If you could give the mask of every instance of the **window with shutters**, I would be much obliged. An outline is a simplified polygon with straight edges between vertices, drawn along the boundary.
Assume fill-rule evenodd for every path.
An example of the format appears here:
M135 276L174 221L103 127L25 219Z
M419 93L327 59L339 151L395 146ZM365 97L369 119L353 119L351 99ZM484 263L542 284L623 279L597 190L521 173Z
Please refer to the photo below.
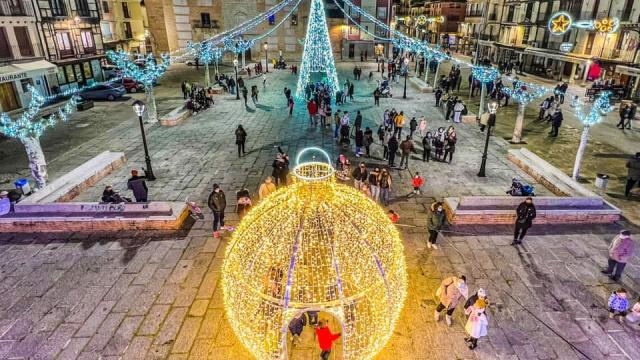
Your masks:
M29 35L28 28L29 27L22 26L18 27L14 27L14 31L18 45L21 56L26 57L30 57L34 56L34 52Z
M59 53L62 58L73 56L74 55L70 34L67 32L56 32L56 40L58 47Z
M4 27L0 27L0 60L5 60L12 59L13 57L10 46L8 40L6 30Z
M124 18L130 18L130 13L128 8L128 4L127 2L123 2L122 5L123 14Z
M108 1L105 1L103 0L102 3L103 12L105 13L109 13L109 6Z
M85 53L94 53L95 51L95 45L93 35L94 34L90 31L81 31L80 34L82 43Z

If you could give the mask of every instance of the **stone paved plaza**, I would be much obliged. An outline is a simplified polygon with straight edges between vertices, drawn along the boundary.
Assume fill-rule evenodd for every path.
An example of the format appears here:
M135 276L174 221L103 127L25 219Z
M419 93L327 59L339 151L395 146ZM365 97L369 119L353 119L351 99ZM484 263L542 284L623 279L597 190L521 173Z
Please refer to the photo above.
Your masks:
M513 175L534 182L504 158L508 147L502 139L492 139L486 178L477 177L484 135L471 125L458 125L459 144L452 165L412 159L408 171L393 170L395 187L390 208L397 210L402 218L398 226L405 245L409 274L409 292L398 326L379 359L640 359L640 327L609 320L605 306L610 292L620 286L598 272L606 261L608 241L624 226L639 234L638 228L625 222L608 226L534 226L522 247L510 247L512 228L507 226L479 226L451 227L441 235L439 251L426 249L426 207L436 198L464 195L503 195ZM250 359L225 319L219 276L229 233L218 240L211 235L211 214L207 210L205 220L194 223L190 230L175 232L122 232L115 234L0 234L0 359ZM305 107L298 103L292 119L287 118L282 87L292 85L296 79L287 72L272 73L258 106L247 109L228 95L219 96L214 108L171 128L148 126L148 140L158 181L149 184L151 199L180 201L188 197L204 205L213 182L220 183L232 204L235 191L245 186L255 195L259 183L270 173L277 144L293 155L305 146L322 146L335 158L342 150L336 147L331 132L309 126ZM59 144L49 153L52 178L62 174L104 150L125 151L129 163L78 197L75 201L96 201L105 185L110 183L127 195L125 183L130 168L143 165L140 135L128 102L97 104L88 117L72 119L67 128L54 129L47 141ZM484 287L490 300L488 337L481 339L476 351L465 348L462 311L456 310L453 326L433 322L434 292L444 276L466 274L471 291ZM417 94L410 85L407 100L401 100L402 84L394 85L394 99L382 99L380 108L374 107L370 95L375 82L366 80L369 68L356 88L356 102L345 107L351 112L362 110L367 127L379 123L386 106L402 110L409 116L427 115L430 130L447 125L428 94ZM181 78L199 79L194 71L176 67L158 89L159 107L164 113L182 101L176 85ZM640 261L635 258L626 268L622 283L636 300L640 286ZM237 159L233 130L242 123L248 133L247 156ZM425 195L407 198L411 175L418 171L426 177ZM318 359L318 349L307 345L293 354L294 359ZM364 160L371 166L380 163L380 145L375 144L373 158ZM90 134L82 124L99 123L100 133ZM2 158L0 170L13 167L16 173L24 170ZM232 206L226 207L229 224L238 223ZM353 64L340 64L342 82ZM305 329L306 345L313 342L309 328ZM72 129L87 138L75 140ZM539 194L547 194L541 185L536 185ZM345 152L355 161L353 148Z

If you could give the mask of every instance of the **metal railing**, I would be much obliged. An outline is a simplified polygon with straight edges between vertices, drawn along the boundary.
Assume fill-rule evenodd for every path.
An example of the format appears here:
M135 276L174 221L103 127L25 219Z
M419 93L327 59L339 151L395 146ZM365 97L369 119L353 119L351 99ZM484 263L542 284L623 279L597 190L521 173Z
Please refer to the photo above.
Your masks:
M26 0L4 0L0 2L0 16L34 16L34 12L30 2Z

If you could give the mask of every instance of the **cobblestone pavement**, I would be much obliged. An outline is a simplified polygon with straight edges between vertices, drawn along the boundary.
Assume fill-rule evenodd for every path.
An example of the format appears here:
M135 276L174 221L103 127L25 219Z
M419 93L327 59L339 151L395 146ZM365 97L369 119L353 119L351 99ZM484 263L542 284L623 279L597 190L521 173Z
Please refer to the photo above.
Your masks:
M640 358L638 325L623 325L608 319L605 304L609 293L619 286L600 274L598 269L605 263L607 242L621 227L534 227L522 248L510 247L511 227L475 227L453 228L441 237L439 251L426 250L425 207L436 197L467 194L502 194L514 174L530 180L504 159L506 145L499 139L492 140L487 179L475 177L483 138L474 126L459 125L459 147L451 165L412 160L408 171L394 171L396 197L390 206L401 214L400 231L405 243L410 287L402 316L392 338L378 359L571 359ZM208 211L205 220L196 222L189 231L101 234L0 234L0 358L79 359L206 359L248 359L249 355L238 342L225 319L219 278L228 234L219 239L212 238ZM330 132L309 127L303 106L297 105L295 117L287 120L282 87L294 78L283 72L272 76L260 107L249 109L223 95L213 111L202 113L173 128L149 126L149 141L158 180L150 185L152 199L183 199L188 196L203 202L213 182L220 183L230 199L234 190L244 185L254 193L258 183L270 173L275 144L282 144L291 154L308 145L324 146L334 157L338 154ZM489 334L473 353L464 347L463 315L457 310L452 328L433 321L434 293L443 276L465 273L472 291L483 286L491 298ZM103 150L126 151L130 166L143 164L138 132L132 116L123 110L123 123L68 151L51 165L74 167ZM415 94L409 87L409 101L399 100L399 86L394 86L394 100L384 99L381 108L372 107L368 89L360 85L355 104L346 108L363 110L366 126L377 122L386 106L403 109L409 114L429 113L429 129L446 124L428 96ZM129 168L122 168L77 199L95 201L103 185L109 182L121 190ZM622 283L636 299L640 281L640 264L636 258L628 266ZM233 131L240 122L249 132L248 155L237 160ZM410 175L418 170L427 177L424 196L408 198ZM317 359L317 352L302 347L293 358ZM226 211L229 224L238 222L231 206ZM179 102L179 98L167 96L166 101ZM372 165L377 159L366 159Z

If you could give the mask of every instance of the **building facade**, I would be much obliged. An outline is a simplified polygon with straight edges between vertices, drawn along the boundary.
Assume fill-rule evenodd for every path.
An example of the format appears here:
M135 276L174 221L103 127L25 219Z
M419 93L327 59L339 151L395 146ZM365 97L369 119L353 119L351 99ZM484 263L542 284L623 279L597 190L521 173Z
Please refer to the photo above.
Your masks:
M56 73L54 65L45 60L45 54L39 38L36 15L31 0L2 0L0 4L0 112L7 112L17 110L25 106L30 100L30 95L27 90L28 85L32 85L43 93L47 93L47 75L55 77Z
M35 7L39 33L42 42L46 58L57 66L57 73L46 77L50 92L55 93L69 89L92 84L104 80L100 62L104 57L104 50L100 26L101 12L99 0L33 0Z
M389 38L389 32L383 28L363 17L349 7L342 7L347 11L349 15L359 25L354 25L345 15L341 14L345 20L342 37L343 41L341 54L343 58L353 59L363 57L365 53L369 59L386 54L389 46L388 42L375 37L385 38ZM366 12L372 15L375 15L376 19L384 23L389 26L393 17L393 0L352 0L353 4L361 8Z
M102 37L105 50L121 50L135 54L145 54L152 51L149 36L146 8L143 1L137 0L101 0L100 5L102 9L101 28Z

